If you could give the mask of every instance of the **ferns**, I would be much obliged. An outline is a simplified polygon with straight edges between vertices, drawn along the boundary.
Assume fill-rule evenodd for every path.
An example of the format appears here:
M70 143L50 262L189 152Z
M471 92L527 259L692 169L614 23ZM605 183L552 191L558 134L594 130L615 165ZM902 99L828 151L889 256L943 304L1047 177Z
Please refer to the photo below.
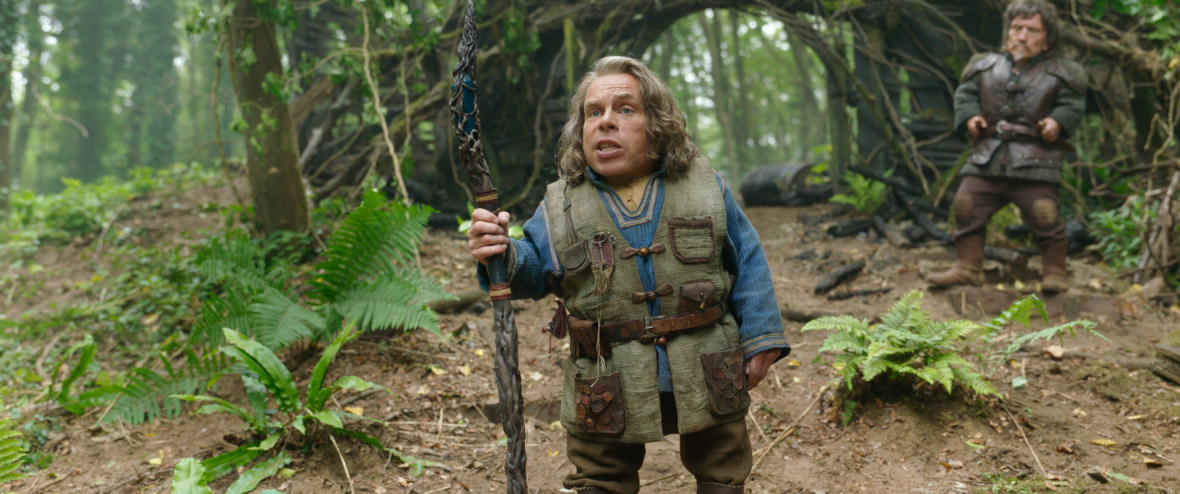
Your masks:
M993 343L988 337L1014 321L1029 325L1033 315L1038 314L1047 322L1048 318L1043 302L1033 295L1018 300L996 318L982 324L964 320L934 321L922 307L923 292L914 291L905 295L873 325L848 315L818 318L806 324L801 330L834 330L825 340L816 359L821 362L823 352L838 351L834 364L850 391L854 389L857 376L867 383L882 375L892 378L908 377L942 387L950 394L956 385L980 396L1003 397L989 379L1001 362L1025 344L1041 339L1062 338L1067 331L1071 336L1078 327L1104 339L1094 328L1096 324L1090 321L1076 321L1032 332L1014 339L1003 349L994 348L979 355L979 359L993 368L986 376L978 371L975 365L961 354L958 345L963 341L979 339L986 344Z
M20 440L21 434L12 427L8 419L0 419L0 485L26 477L18 471L21 461L25 453L20 444Z
M222 344L222 328L228 327L255 338L272 350L278 350L301 338L329 339L339 329L343 319L354 321L361 330L400 328L408 329L425 328L437 332L437 316L425 306L428 302L449 296L437 281L422 274L414 262L427 219L432 210L424 207L406 207L388 201L377 192L369 191L364 197L362 204L345 219L330 239L324 253L325 259L316 266L310 285L311 306L305 306L285 292L282 274L292 272L281 263L267 267L263 249L256 247L244 234L230 233L200 252L201 273L226 285L226 296L207 301L194 329L209 346Z
M994 387L976 370L974 365L961 356L956 346L959 341L975 333L979 325L969 321L933 321L921 305L923 292L913 291L904 296L888 311L880 317L881 322L871 326L850 316L823 317L810 322L803 327L803 331L830 329L837 331L826 339L820 351L843 351L836 361L843 363L840 372L849 389L853 388L857 376L868 382L883 374L892 377L911 376L929 384L942 386L950 394L956 382L981 395L1000 396Z
M168 397L175 394L193 394L203 391L224 372L228 365L227 360L218 354L214 353L201 360L190 348L186 353L186 367L175 369L164 354L160 356L164 369L164 374L145 368L135 368L130 370L122 383L118 382L82 393L75 402L66 404L67 409L78 414L87 407L109 404L110 409L102 419L103 423L120 420L133 424L153 421L163 416L170 418L178 416L182 407L180 400Z
M199 358L192 348L201 345L210 350L226 343L225 334L241 334L253 344L275 352L301 339L331 340L347 322L362 330L401 328L408 330L425 328L438 333L437 316L425 304L449 296L438 282L422 273L416 263L417 245L423 234L431 208L401 206L371 191L333 234L325 250L325 259L315 267L308 292L310 303L295 293L293 281L297 278L291 263L241 231L231 231L202 248L197 256L198 270L220 293L204 300L186 351L188 364L175 370L166 355L161 356L163 372L144 368L131 369L119 380L88 391L71 400L66 394L71 384L86 371L95 346L90 340L80 345L82 362L63 381L61 394L52 396L76 414L91 406L109 406L103 421L119 420L135 424L180 414L182 402L173 396L190 396L203 392L229 369L229 359L216 351ZM238 369L250 391L273 383L257 381L266 374L252 369ZM266 396L255 392L250 399ZM225 327L238 331L226 333Z

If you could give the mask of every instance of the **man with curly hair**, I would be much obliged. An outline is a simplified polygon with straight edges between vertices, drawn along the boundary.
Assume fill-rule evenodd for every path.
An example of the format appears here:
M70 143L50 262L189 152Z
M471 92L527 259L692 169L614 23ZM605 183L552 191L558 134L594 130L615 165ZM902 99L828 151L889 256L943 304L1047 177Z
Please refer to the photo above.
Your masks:
M965 284L981 285L984 279L982 266L986 227L992 215L1010 202L1016 204L1039 246L1043 263L1042 292L1065 292L1069 286L1066 270L1066 242L1057 189L1068 145L1063 142L1072 135L1084 114L1086 74L1079 65L1056 55L1059 33L1056 9L1044 0L1016 0L1005 10L1003 43L1006 54L979 54L968 62L954 96L956 129L965 130L976 140L960 173L962 180L953 202L954 237L958 260L954 268L927 276L931 285L943 287Z
M567 430L567 456L577 470L564 478L564 487L587 493L633 493L639 490L638 472L645 455L645 443L663 440L665 434L680 434L681 460L697 481L697 493L741 493L752 466L752 452L744 418L750 403L749 391L764 378L771 364L788 353L768 266L757 234L725 185L687 135L684 116L666 84L638 59L617 56L601 58L582 80L569 106L569 118L559 142L559 180L549 185L544 199L524 228L524 239L510 241L506 234L509 214L476 209L468 236L471 253L479 263L480 280L486 290L486 258L506 252L512 295L539 299L553 292L560 301L550 332L561 338L568 329L571 357L566 360L561 422Z

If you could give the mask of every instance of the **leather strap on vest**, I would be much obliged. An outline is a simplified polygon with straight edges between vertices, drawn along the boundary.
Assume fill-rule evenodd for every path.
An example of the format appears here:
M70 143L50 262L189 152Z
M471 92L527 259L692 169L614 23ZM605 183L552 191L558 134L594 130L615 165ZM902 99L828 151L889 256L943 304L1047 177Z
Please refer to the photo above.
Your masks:
M719 320L727 311L726 303L719 303L704 309L681 313L675 315L641 319L608 324L598 326L595 322L570 318L570 336L577 355L597 357L600 353L604 356L610 356L608 343L638 340L645 344L665 344L668 336L678 333L691 331L705 327Z

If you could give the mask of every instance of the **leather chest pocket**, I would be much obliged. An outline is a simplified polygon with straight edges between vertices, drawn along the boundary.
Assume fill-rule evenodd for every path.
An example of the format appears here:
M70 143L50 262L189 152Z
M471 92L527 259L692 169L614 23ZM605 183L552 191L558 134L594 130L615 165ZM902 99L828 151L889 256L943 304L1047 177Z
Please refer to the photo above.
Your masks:
M746 378L743 367L744 361L742 351L738 349L700 355L709 396L710 411L716 415L727 415L742 411L750 406L751 401L746 384Z
M711 261L716 254L715 250L715 236L711 215L701 218L669 218L667 222L672 253L677 259L686 264L703 263Z
M625 411L620 381L620 375L618 372L595 378L583 378L580 373L575 376L576 423L577 431L585 433L612 434L616 435L624 432L625 426Z

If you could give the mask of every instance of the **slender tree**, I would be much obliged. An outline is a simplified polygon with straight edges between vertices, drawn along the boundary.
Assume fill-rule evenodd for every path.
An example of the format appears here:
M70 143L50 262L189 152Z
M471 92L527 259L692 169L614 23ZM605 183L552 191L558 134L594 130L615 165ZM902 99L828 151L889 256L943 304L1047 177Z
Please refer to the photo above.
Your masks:
M129 70L129 78L134 87L132 99L132 114L136 116L128 123L137 139L128 142L129 161L136 164L141 163L153 167L167 166L172 162L174 155L175 125L178 115L177 72L173 63L179 33L175 25L178 13L175 0L147 0L139 15L139 35L133 47L133 63Z
M7 210L13 174L10 145L10 130L14 115L13 110L11 78L15 57L15 46L20 28L18 7L19 0L0 0L0 210Z
M721 25L718 12L712 11L700 14L699 21L701 28L705 34L710 54L710 72L712 77L714 101L713 105L720 125L723 137L723 150L727 161L725 167L732 172L737 172L739 163L736 147L737 143L734 131L734 122L731 103L729 79L721 48Z
M245 131L248 175L252 191L256 223L262 233L267 235L280 230L300 232L306 231L310 221L303 183L298 167L298 157L292 121L286 102L264 86L269 81L282 80L283 69L273 21L260 16L255 3L251 1L239 1L234 3L229 23L226 61L229 67L242 116L246 123Z
M54 137L57 143L57 158L67 166L69 175L82 180L92 180L107 172L103 159L111 143L109 130L112 114L114 91L123 63L119 58L120 44L115 42L114 35L126 27L122 21L127 3L117 0L62 0L56 4L63 30L55 54L60 70L57 112L76 120L77 126L68 126L63 123Z
M38 106L42 73L42 64L41 59L45 49L44 34L40 19L40 0L30 0L26 3L24 38L28 54L28 59L22 74L25 83L17 119L18 123L12 146L12 157L14 177L18 179L24 165L28 141L32 130L37 124L40 113Z

